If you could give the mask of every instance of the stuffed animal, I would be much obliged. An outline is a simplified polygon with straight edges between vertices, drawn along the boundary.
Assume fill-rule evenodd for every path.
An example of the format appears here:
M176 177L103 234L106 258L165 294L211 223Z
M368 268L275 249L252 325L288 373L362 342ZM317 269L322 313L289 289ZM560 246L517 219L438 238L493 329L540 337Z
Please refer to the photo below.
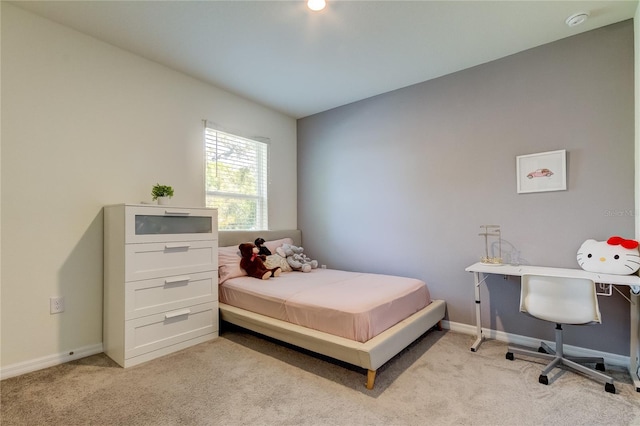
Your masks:
M276 249L276 253L286 259L288 263L294 271L309 272L313 269L317 269L318 265L317 260L311 260L304 252L304 248L288 244L284 244Z
M618 236L614 236L605 241L598 241L591 239L587 240L582 244L577 253L577 260L581 268L587 271L592 272L619 275L627 275L635 273L640 267L640 253L638 248L639 244L637 241L624 239Z
M254 242L254 244L258 247L259 251L258 254L261 256L265 256L265 258L262 259L266 261L266 257L272 255L271 251L265 246L264 245L265 241L263 238L259 237Z
M281 271L280 267L270 269L265 266L262 258L258 254L258 249L253 243L243 243L238 246L241 254L240 267L246 271L249 276L256 278L265 280L271 277L276 277L280 275Z

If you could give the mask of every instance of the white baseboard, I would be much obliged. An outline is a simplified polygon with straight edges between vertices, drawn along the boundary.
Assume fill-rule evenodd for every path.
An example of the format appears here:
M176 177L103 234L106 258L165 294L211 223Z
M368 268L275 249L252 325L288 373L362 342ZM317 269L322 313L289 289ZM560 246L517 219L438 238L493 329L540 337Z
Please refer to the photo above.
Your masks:
M87 346L74 351L72 353L66 352L52 355L7 366L0 369L0 380L17 376L93 355L103 352L103 345L100 343L95 345ZM598 351L569 345L565 345L566 352L575 356L602 357L607 364L621 366L629 366L630 360L629 356L626 356ZM539 346L541 340L539 339L483 328L483 334L485 338L492 339L516 345L520 345L535 348ZM442 319L441 324L444 329L448 329L452 331L475 336L476 334L476 326L443 320ZM553 346L555 342L545 341L549 345Z
M55 354L32 360L10 365L0 369L0 380L17 376L50 367L103 352L103 346L102 343L99 344L83 347L74 351Z
M574 356L593 357L599 357L603 358L606 364L619 366L628 367L630 363L630 357L621 355L598 351L590 349L573 346L564 344L565 352ZM539 347L541 339L534 338L483 328L483 336L487 339L492 339L511 344L535 348ZM476 336L476 326L442 320L442 327L452 331ZM547 340L542 340L553 348L556 343Z

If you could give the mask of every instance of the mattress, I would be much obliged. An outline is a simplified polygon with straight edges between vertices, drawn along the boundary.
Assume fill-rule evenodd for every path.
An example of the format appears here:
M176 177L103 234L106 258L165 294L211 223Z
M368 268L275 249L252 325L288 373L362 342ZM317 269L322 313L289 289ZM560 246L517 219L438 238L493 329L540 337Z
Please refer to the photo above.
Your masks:
M416 279L386 275L351 272L327 269L315 269L308 273L296 272L285 273L275 278L263 280L245 276L229 279L219 286L219 296L220 302L253 312L360 342L365 342L380 333L428 305L431 301L428 289L424 282Z

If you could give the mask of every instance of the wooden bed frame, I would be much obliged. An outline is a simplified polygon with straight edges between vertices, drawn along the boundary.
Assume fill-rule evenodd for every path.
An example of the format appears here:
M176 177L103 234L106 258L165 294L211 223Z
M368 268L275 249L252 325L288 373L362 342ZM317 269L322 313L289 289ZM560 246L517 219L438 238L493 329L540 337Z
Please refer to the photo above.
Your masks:
M373 389L377 369L434 326L440 327L440 321L444 318L446 306L444 300L433 300L431 304L364 343L351 340L286 322L221 303L219 307L222 320L270 337L368 370L366 388ZM285 231L219 231L219 247L236 245L242 242L252 242L259 237L265 238L267 241L290 237L296 245L301 245L301 230L287 230Z

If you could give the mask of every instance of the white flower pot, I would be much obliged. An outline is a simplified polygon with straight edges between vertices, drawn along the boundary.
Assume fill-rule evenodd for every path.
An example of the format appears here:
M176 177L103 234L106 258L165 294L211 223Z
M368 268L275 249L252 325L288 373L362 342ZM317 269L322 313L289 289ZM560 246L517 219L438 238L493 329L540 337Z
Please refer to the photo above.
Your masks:
M169 205L170 203L170 201L169 201L171 197L163 196L161 197L157 197L157 201L158 205Z

